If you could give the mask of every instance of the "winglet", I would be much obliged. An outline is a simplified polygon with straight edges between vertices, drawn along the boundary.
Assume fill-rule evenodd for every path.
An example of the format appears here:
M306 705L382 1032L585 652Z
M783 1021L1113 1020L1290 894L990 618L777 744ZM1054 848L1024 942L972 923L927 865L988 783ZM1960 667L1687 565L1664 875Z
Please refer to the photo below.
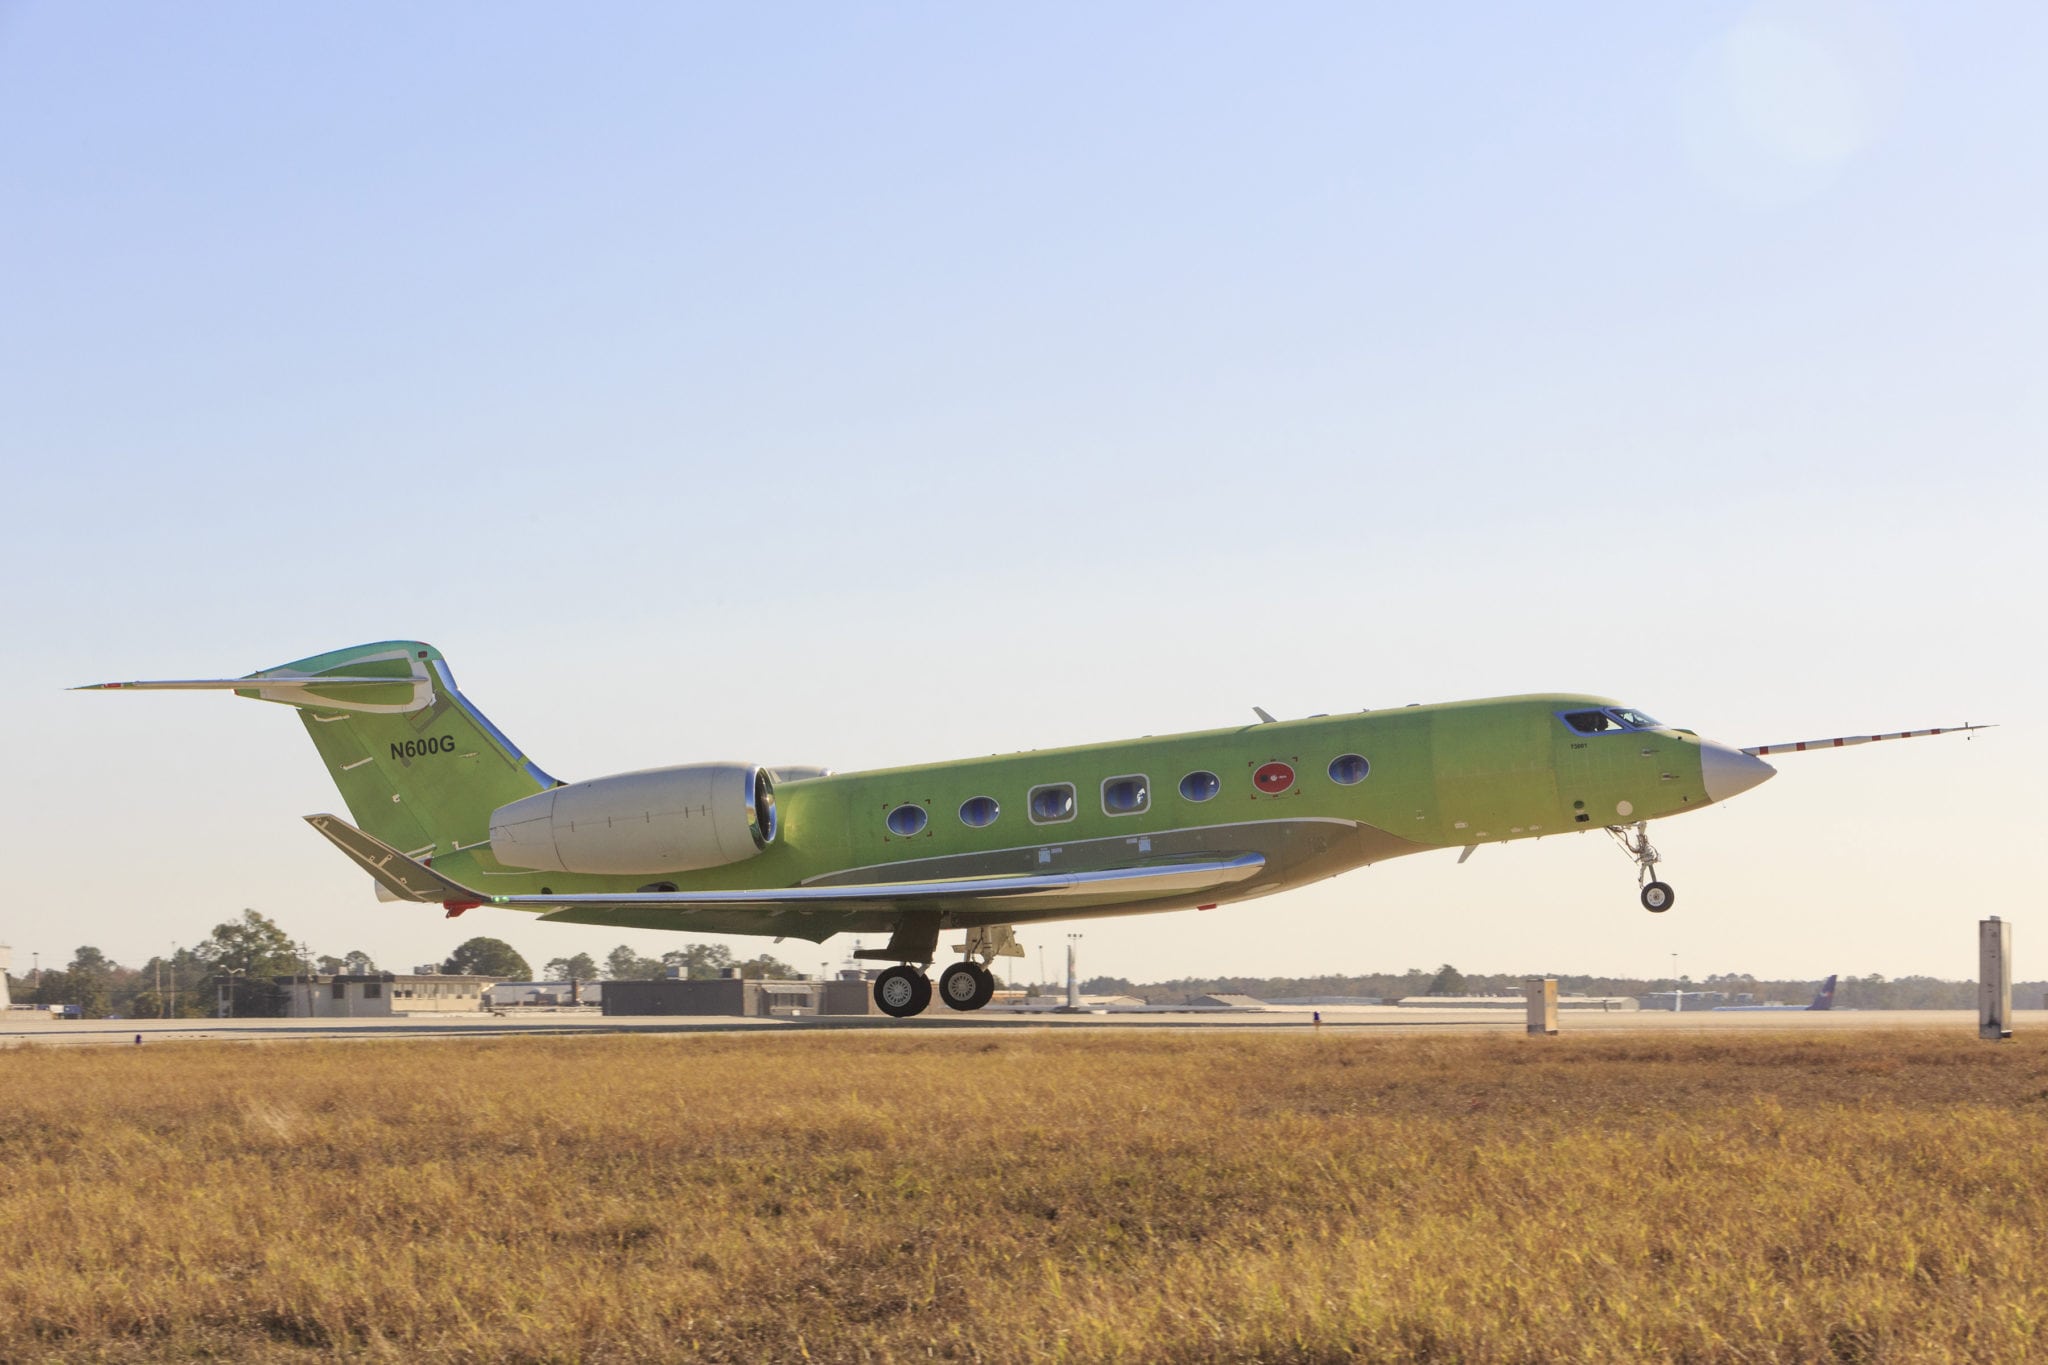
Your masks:
M493 899L436 872L336 816L324 813L304 817L310 825L371 875L381 885L399 899L419 903L440 903L450 908L451 915L489 902Z

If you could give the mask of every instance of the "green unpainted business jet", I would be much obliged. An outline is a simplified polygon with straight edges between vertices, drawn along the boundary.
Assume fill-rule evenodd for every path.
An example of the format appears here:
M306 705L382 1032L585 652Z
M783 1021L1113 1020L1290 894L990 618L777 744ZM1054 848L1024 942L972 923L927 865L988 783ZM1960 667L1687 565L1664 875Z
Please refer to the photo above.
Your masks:
M540 769L460 693L439 650L417 641L388 641L327 653L234 679L102 683L90 690L223 690L296 708L355 822L324 813L305 818L375 879L381 898L443 905L451 917L481 905L539 913L547 921L823 940L838 933L889 933L887 946L857 956L894 963L873 984L880 1009L899 1018L923 1012L934 994L928 975L942 930L964 930L963 959L941 974L938 996L955 1010L977 1010L992 998L994 958L1021 955L1016 924L1198 908L1273 894L1400 855L1511 840L1602 828L1637 865L1642 905L1661 913L1673 904L1646 822L1722 802L1775 775L1762 754L1950 732L1929 730L1737 749L1712 742L1601 697L1531 695L1276 721L1202 732L866 772L728 761L664 767L563 784Z

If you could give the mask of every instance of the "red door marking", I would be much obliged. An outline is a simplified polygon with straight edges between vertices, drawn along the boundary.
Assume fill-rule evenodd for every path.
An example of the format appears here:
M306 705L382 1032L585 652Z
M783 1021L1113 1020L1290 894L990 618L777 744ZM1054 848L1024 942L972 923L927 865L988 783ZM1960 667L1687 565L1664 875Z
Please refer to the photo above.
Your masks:
M1277 794L1287 791L1295 782L1295 771L1286 763L1275 761L1260 766L1254 774L1254 783L1258 790L1267 794Z

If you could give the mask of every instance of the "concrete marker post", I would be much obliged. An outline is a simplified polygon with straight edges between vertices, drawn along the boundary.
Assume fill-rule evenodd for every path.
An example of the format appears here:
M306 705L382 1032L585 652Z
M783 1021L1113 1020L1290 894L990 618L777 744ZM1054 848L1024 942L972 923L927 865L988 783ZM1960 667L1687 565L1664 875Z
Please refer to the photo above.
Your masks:
M1979 923L1979 978L1978 991L1980 1039L1994 1041L2011 1038L2011 924L1993 916Z
M1555 1036L1558 1032L1557 980L1553 978L1525 978L1525 998L1527 1009L1526 1031L1530 1035Z

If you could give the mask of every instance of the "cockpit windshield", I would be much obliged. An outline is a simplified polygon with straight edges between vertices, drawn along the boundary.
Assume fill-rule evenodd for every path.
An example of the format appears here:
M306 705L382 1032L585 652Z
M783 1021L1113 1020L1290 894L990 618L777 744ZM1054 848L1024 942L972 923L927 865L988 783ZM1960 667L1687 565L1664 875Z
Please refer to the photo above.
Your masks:
M1605 732L1661 728L1660 722L1633 708L1616 707L1603 710L1588 710L1560 713L1560 717L1569 728L1580 734L1593 734Z

